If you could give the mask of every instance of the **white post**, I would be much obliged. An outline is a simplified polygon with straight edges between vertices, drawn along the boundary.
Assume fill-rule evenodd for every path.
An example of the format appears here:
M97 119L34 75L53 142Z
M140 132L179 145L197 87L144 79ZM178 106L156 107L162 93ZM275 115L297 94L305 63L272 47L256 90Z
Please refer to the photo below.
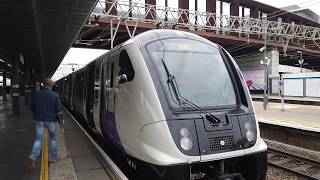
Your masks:
M280 111L285 112L284 105L284 80L282 75L280 75L279 86L279 94L281 98L281 106Z

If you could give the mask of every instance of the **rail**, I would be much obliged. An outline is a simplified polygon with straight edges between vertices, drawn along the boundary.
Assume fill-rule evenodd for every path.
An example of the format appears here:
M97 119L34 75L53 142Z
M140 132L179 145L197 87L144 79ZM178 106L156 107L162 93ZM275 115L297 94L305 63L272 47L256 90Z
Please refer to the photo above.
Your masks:
M300 177L306 178L312 180L316 180L320 179L320 173L319 175L320 169L320 162L313 160L308 159L288 153L283 152L275 149L270 149L269 147L268 152L268 163L269 165L292 173Z

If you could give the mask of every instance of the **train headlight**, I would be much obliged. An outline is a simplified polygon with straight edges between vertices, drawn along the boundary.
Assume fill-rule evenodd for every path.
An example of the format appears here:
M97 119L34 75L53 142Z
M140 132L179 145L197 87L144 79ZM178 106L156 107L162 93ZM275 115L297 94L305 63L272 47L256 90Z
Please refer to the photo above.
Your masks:
M246 129L247 130L251 130L252 128L251 122L247 122L249 121L245 122L244 126Z
M183 149L187 151L191 149L193 144L192 141L189 137L182 137L180 141L180 144L182 148Z
M180 135L183 137L188 137L190 134L189 130L186 128L181 128L180 131Z
M192 148L193 144L191 139L191 135L188 129L189 128L184 127L182 128L181 128L179 132L180 134L181 139L180 140L180 145L182 148L183 149L186 151L188 151Z
M250 116L246 116L240 117L240 120L242 121L239 121L241 125L241 129L243 136L244 143L244 147L247 148L251 147L256 143L257 137L257 130L256 121L254 116L248 115Z
M249 142L256 140L255 139L255 135L253 131L249 130L246 132L246 137Z

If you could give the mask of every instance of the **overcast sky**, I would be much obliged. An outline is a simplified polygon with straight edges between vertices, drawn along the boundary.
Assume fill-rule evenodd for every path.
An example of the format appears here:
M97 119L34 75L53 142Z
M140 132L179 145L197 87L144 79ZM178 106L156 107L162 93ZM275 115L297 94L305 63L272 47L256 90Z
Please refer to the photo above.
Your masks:
M82 64L86 64L108 51L104 50L83 49L79 48L71 48L64 58L62 62L62 64L73 63ZM278 7L282 7L291 5L295 4L300 6L302 8L308 8L314 11L315 13L320 14L320 0L255 0L272 6ZM205 1L207 0L198 0L198 10L201 11L205 11ZM177 7L178 1L176 0L168 0L168 5L171 7ZM157 4L161 6L164 6L164 0L156 0ZM190 1L190 9L194 9L194 1ZM134 2L138 1L140 2L144 2L144 0L133 0Z

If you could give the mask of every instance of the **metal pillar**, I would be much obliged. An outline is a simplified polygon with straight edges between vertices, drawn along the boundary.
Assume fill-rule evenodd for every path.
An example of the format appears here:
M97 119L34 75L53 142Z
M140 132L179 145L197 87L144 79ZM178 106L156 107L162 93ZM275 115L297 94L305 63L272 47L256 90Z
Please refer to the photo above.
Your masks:
M179 13L183 13L181 14L181 18L179 20L180 23L188 23L189 15L189 1L183 0L178 0L178 8L181 9Z
M155 9L151 8L146 17L146 19L156 19L156 13ZM150 5L154 5L155 7L156 3L156 0L145 0L145 3ZM148 8L146 4L146 6L146 11Z
M2 74L3 78L3 100L4 102L7 101L7 89L6 91L7 87L6 80L7 80L6 76L7 78L7 71L3 71L2 73L3 75Z
M206 11L209 12L216 14L216 0L206 0ZM215 24L215 18L217 17L210 17L208 21L208 25L212 25L211 26Z
M106 6L105 4L107 15L108 13L108 11L110 15L117 15L117 3L113 0L106 0L105 2Z
M31 95L36 92L36 79L35 74L32 68L30 66L30 72L29 70L30 76L30 82L29 80L30 86L29 84L30 89L30 93Z
M20 94L19 89L19 67L20 53L18 52L16 52L13 57L12 75L11 81L12 91L12 97L13 111L13 115L15 116L20 114L20 107L19 98Z
M31 94L30 87L30 74L29 70L30 70L28 66L25 64L24 84L24 90L25 100L25 104L28 105L30 101L30 92Z
M239 1L231 1L230 4L230 15L233 16L238 16L239 18ZM235 27L238 27L239 25L239 21L235 21L234 24ZM238 33L231 33L231 35L237 35ZM238 32L240 33L242 32Z
M230 15L233 16L239 16L239 1L231 1L230 6Z
M268 96L267 92L268 88L268 64L269 66L267 55L267 27L266 20L265 18L264 25L262 26L266 26L264 28L264 55L265 67L264 65L265 71L265 78L264 93L263 104L264 110L267 110L268 100Z
M259 9L255 7L256 8L251 8L250 11L250 17L256 19L260 18L259 17ZM250 36L250 37L255 38L259 38L259 35L255 34L251 35Z

